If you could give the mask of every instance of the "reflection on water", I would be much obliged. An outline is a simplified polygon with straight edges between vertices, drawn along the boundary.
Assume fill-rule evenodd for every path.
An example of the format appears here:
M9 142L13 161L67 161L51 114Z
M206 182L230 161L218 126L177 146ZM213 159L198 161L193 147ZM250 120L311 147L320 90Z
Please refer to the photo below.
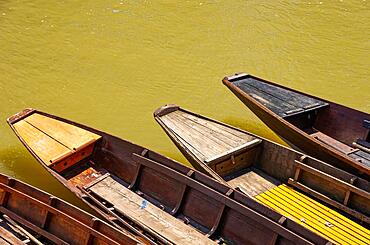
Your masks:
M26 107L33 107L95 127L151 148L188 164L153 119L152 112L158 107L168 103L176 103L184 107L272 139L281 142L270 130L221 84L222 78L235 72L244 71L366 112L370 111L369 61L368 56L370 50L368 21L370 14L368 1L314 1L278 3L274 1L263 3L259 1L233 1L233 5L226 1L75 1L0 1L0 107L0 168L1 172L14 176L71 201L76 201L73 196L51 177L29 154L5 123L5 118Z

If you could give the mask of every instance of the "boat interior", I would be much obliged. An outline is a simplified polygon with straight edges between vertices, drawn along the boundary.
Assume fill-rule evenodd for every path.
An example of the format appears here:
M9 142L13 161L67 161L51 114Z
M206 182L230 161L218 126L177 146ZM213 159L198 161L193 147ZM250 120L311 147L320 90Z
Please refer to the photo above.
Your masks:
M370 231L347 218L351 217L368 227L370 211L370 185L367 181L291 150L227 125L182 109L174 105L163 107L155 112L155 117L158 122L191 163L199 169L208 172L216 172L230 186L243 192L249 196L304 225L308 228L319 232L327 238L343 244L357 243L364 244L369 242ZM329 223L336 227L335 231L327 226Z
M43 163L46 168L66 185L80 193L84 200L100 210L102 214L108 216L111 221L121 225L126 224L135 230L139 230L149 237L154 235L155 240L166 243L171 242L183 244L188 244L192 243L203 244L226 241L238 243L248 241L255 243L270 243L273 236L268 225L276 226L275 222L260 223L220 200L229 200L228 203L234 203L227 198L237 198L231 189L214 181L197 172L176 163L169 159L151 151L113 136L86 127L66 120L35 111L27 111L8 120L20 139L36 158ZM280 219L270 212L262 204L257 206L274 219ZM234 232L237 230L250 230L255 236ZM296 231L302 229L293 222L289 223ZM196 184L192 178L207 184ZM161 165L156 162L165 162L167 166ZM254 216L256 211L250 211ZM280 243L285 239L280 238ZM244 202L249 201L241 198Z
M86 244L123 244L138 244L139 240L136 240L133 235L125 231L119 231L84 211L80 210L56 197L50 195L26 184L4 175L0 174L0 216L0 244Z
M237 80L232 80L233 84L253 98L258 102L279 116L322 143L344 154L369 167L370 167L370 135L369 131L370 125L370 117L368 114L345 107L337 104L324 101L314 97L285 88L250 75L240 76Z

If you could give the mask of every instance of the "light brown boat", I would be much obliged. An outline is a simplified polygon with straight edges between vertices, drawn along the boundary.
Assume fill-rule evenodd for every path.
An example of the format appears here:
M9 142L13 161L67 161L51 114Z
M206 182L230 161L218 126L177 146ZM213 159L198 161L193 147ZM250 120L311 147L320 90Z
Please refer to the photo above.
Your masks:
M168 105L155 110L154 115L156 120L175 144L194 167L232 188L237 189L256 200L288 217L335 243L342 244L370 244L369 218L370 210L370 182L296 151L280 145L242 130L183 109L176 105Z
M254 76L243 73L237 75L223 78L223 83L253 112L268 126L284 140L289 144L296 148L328 163L357 175L361 174L363 178L370 179L370 115L366 113L291 89Z
M8 123L22 142L36 159L57 179L91 207L117 227L126 229L156 244L213 244L217 243L244 244L325 244L329 241L322 237L237 191L233 190L201 173L145 148L108 134L71 121L29 108L9 118Z

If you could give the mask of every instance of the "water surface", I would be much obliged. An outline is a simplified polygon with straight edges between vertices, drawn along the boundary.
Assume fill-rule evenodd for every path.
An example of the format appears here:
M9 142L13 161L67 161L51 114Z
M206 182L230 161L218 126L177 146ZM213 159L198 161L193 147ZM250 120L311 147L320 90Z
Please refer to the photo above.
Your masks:
M113 1L109 0L73 1L9 1L1 0L0 5L0 140L0 171L25 181L75 203L76 199L49 175L29 154L6 124L5 118L24 108L32 107L98 128L102 130L133 141L188 164L153 119L152 112L158 107L168 103L176 103L186 108L234 125L276 141L282 142L221 83L223 76L243 71L370 113L369 57L370 49L370 7L368 1L287 1L281 4L274 1L172 1Z

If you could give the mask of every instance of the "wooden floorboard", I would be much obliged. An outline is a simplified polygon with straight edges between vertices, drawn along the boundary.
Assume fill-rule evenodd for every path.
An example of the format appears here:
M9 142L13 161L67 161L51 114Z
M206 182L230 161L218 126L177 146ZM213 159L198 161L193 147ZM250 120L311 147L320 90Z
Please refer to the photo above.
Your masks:
M87 189L111 203L117 210L133 219L140 224L144 225L154 232L159 234L163 237L172 242L178 244L215 244L214 242L203 235L192 227L185 224L180 220L163 211L135 193L129 190L110 176L109 176Z
M298 223L319 234L333 242L339 244L370 244L370 231L358 224L326 206L293 189L283 184L282 184L255 197L260 202L274 209L284 215L292 219Z
M6 229L0 226L0 237L1 237L3 241L0 241L1 242L3 242L5 244L20 245L24 245L24 243L12 233Z
M279 181L275 180L269 176L258 170L253 168L249 168L249 169L241 171L240 175L231 179L226 182L229 184L234 188L238 188L243 192L249 195L250 196L255 196L260 194L272 188L276 187L276 185L280 184Z
M365 152L361 150L359 150L355 152L348 155L349 156L357 161L360 160L361 162L361 164L365 165L369 167L370 167L370 154Z

